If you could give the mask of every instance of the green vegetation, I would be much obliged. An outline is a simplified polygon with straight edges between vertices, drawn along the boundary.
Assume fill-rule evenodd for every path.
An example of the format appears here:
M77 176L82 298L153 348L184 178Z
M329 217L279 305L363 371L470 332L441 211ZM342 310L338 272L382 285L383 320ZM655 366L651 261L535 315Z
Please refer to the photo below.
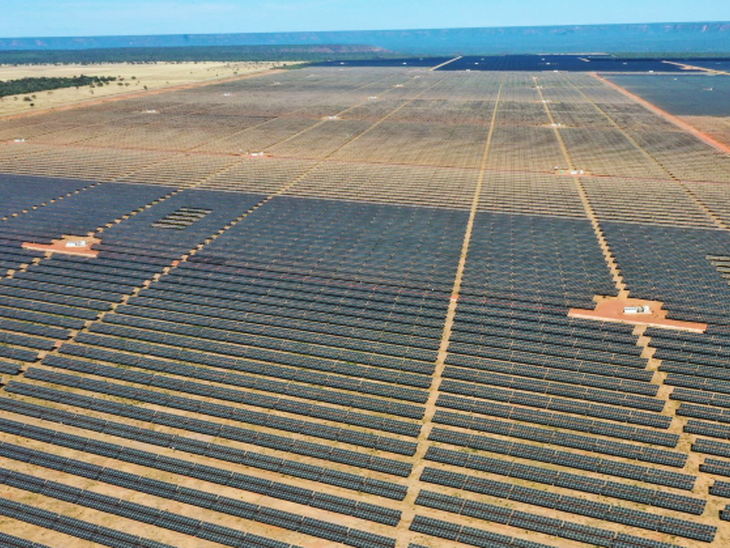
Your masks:
M72 63L87 64L124 62L133 63L168 62L195 62L296 61L320 62L331 60L350 60L403 57L403 55L369 46L347 45L269 45L265 46L211 46L117 48L76 50L24 50L0 51L0 64L68 64Z
M102 77L81 75L72 77L31 77L5 81L0 81L0 97L15 95L32 93L63 88L89 86L102 86L116 80L116 77ZM27 97L23 100L30 101L30 98Z

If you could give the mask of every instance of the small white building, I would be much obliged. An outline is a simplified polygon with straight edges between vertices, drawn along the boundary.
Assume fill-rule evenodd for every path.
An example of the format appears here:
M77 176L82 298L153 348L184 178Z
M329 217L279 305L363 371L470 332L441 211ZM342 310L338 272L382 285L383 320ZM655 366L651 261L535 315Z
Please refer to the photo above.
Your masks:
M652 313L648 305L643 306L632 306L624 307L624 314L647 314Z

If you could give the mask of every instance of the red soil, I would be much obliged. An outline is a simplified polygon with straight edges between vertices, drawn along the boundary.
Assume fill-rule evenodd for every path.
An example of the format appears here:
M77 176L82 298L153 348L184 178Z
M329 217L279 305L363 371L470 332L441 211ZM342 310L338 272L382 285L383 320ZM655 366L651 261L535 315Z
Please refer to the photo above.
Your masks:
M98 256L98 250L91 249L91 246L101 242L101 240L91 237L70 236L66 235L62 238L54 241L50 244L42 244L27 242L22 244L22 248L31 250L42 251L48 253L54 253L95 258ZM79 244L84 243L84 245Z
M600 297L594 310L579 309L571 308L567 317L633 325L638 326L645 326L698 333L702 333L708 328L707 324L666 319L667 311L662 309L663 303L659 301L651 301L631 298L623 299L613 297L609 298ZM647 314L624 314L624 307L648 306L651 311Z

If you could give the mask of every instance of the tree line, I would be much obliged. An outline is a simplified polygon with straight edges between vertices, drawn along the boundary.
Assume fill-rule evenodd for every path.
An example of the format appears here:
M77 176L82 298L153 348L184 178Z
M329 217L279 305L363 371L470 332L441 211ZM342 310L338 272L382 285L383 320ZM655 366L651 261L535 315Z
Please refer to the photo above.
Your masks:
M0 81L0 97L14 95L34 93L42 91L73 87L79 87L91 85L104 85L116 80L116 77L106 76L91 76L82 75L70 77L30 77L12 80Z

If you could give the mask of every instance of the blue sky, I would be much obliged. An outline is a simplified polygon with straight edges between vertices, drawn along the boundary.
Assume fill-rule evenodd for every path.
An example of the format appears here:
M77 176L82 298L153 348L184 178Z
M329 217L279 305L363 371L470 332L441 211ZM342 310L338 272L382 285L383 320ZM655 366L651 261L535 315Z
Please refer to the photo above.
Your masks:
M726 0L420 0L274 0L266 1L224 0L0 0L0 37L121 35L142 34L219 33L356 30L552 25L569 24L704 21L730 20L730 2Z

